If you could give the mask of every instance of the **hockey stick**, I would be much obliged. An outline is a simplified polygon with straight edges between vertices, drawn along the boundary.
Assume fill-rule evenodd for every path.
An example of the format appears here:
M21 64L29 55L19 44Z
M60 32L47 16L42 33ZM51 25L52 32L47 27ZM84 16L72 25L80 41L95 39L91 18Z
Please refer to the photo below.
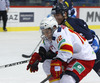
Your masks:
M52 77L51 73L48 77L47 77L42 81L39 83L44 83ZM64 66L62 66L63 73L62 71L63 75L65 73L64 68Z
M23 60L25 61L21 61L13 63L0 66L0 68L5 68L17 65L23 64L29 62L31 60Z
M44 83L52 77L51 73L48 77L47 77L42 81L39 83ZM65 73L64 70L64 66L62 66L63 73Z
M22 54L22 57L27 58L29 58L33 55L37 48L40 44L42 40L42 38L35 48L31 54L31 55Z
M52 77L52 75L50 75L47 77L42 81L39 83L44 83Z

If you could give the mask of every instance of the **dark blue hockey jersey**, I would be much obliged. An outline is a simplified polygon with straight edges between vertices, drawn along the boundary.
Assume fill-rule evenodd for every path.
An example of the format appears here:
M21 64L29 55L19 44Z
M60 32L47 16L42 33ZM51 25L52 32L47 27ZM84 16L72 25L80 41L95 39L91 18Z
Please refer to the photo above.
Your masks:
M68 19L64 20L62 24L75 31L79 33L87 39L90 44L91 44L93 40L93 36L89 28L88 29L88 25L86 24L87 23L82 20L83 19L73 18L69 18L71 17L67 18Z

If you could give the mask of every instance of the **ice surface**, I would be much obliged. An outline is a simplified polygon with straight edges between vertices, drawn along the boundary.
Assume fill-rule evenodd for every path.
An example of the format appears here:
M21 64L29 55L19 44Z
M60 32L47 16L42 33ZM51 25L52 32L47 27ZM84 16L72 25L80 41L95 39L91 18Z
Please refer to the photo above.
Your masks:
M2 65L9 64L15 62L26 60L28 59L26 59L21 56L23 53L26 54L31 54L34 49L40 40L40 32L38 31L30 31L26 32L0 32L0 66ZM4 68L0 69L0 83L40 83L45 77L46 79L46 76L42 68L42 64L39 64L39 71L35 73L31 73L28 71L26 71L27 63L19 65L6 68ZM96 73L92 70L80 83L100 83L100 77L98 77ZM100 30L96 30L96 31L100 38ZM47 82L45 83L50 83L48 82Z

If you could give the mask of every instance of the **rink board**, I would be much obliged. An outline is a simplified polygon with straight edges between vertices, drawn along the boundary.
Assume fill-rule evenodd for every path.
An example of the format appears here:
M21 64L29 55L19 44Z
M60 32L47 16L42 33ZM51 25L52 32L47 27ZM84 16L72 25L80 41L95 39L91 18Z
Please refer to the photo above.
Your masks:
M51 13L51 8L53 7L39 7L41 6L37 7L33 6L32 7L28 6L26 7L20 6L22 7L11 7L8 13L7 29L9 31L38 31L39 29L39 27L41 20L49 14ZM84 20L89 26L90 29L100 29L100 16L99 11L100 13L100 7L75 7L75 8L77 12L77 17ZM0 32L4 31L3 30L2 28L3 24L2 26L2 21L0 21Z

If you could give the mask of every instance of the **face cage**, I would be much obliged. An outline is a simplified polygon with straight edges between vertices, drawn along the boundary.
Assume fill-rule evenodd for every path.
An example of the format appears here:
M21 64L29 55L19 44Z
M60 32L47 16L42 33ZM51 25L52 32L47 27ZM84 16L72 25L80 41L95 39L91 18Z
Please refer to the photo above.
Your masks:
M43 29L41 31L42 34L41 37L43 40L49 40L48 37L46 37L42 31Z
M42 36L41 34L41 38L44 40L49 40L43 33L41 29ZM52 33L50 34L54 35L53 34L56 29L51 29Z
M41 38L44 40L48 40L48 39L45 35L41 35Z

